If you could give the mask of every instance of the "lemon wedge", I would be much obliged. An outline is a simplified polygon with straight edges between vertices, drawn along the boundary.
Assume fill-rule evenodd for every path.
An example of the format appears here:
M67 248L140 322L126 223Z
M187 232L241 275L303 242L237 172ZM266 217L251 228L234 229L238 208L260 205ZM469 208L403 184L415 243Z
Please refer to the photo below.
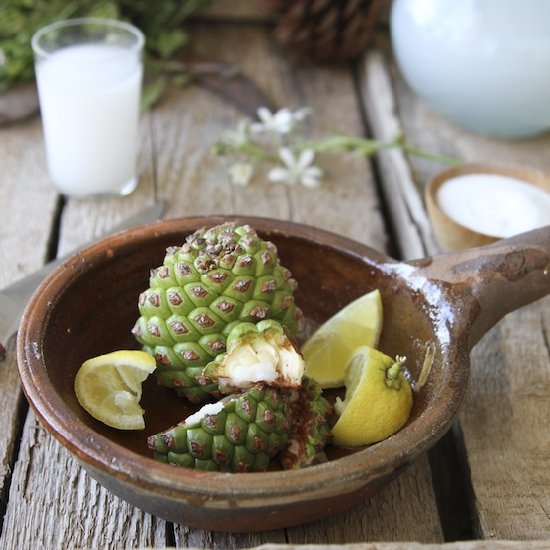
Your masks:
M156 361L151 355L142 351L128 350L121 350L92 358L84 362L77 373L74 386L77 399L83 408L92 416L109 426L122 430L141 430L145 428L143 416L144 412L139 404L141 397L143 381L156 369Z
M374 290L362 296L350 303L320 326L314 334L307 340L302 349L305 362L305 372L323 388L333 388L343 386L347 366L354 350L360 346L377 347L381 333L383 320L382 302L379 290Z
M357 349L353 354L345 378L346 393L343 401L337 398L334 410L340 415L332 430L334 444L343 447L355 447L374 443L385 439L399 430L408 420L413 403L413 393L410 385L401 368L406 358L398 357L394 360L378 350L364 346Z

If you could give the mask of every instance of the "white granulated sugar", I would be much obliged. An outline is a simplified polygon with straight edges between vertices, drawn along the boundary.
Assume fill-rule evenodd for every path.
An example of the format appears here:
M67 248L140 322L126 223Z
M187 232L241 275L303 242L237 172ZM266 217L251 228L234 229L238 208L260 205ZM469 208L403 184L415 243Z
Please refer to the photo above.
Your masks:
M442 210L453 220L466 227L489 236L504 238L550 224L550 194L541 188L518 179L494 174L484 174L480 173L460 176L448 180L438 189L437 200Z

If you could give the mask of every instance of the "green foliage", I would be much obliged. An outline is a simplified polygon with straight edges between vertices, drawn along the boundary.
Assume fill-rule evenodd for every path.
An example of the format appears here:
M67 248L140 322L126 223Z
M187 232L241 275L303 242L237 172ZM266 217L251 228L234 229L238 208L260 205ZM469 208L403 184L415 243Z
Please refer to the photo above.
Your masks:
M148 55L165 59L170 57L188 42L188 36L182 27L184 21L195 9L209 4L211 0L127 0L1 0L0 5L0 94L17 83L30 80L34 77L33 58L30 42L33 34L43 26L59 20L77 17L91 16L125 20L130 22L142 30L146 36L146 50Z

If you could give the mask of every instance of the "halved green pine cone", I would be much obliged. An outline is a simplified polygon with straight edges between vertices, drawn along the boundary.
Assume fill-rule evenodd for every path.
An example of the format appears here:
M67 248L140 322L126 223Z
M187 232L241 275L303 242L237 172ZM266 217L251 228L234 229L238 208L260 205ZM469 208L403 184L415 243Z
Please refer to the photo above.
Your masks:
M283 389L298 388L301 384L304 371L304 360L293 344L280 323L272 318L255 323L242 322L238 324L229 332L226 342L227 350L205 366L204 375L217 383L221 393L234 393L245 390L258 383L264 383L272 387Z
M203 368L225 350L227 335L236 324L243 322L257 323L264 319L277 319L291 334L296 335L301 312L294 302L293 294L297 286L289 271L280 264L275 246L261 239L251 227L228 223L208 229L201 229L189 236L181 247L168 248L162 267L151 270L150 287L140 294L138 304L140 315L132 331L142 348L156 357L158 366L156 373L159 383L173 388L193 402L209 401L217 391L217 385L203 376Z
M324 449L332 438L329 421L334 412L333 407L322 395L322 391L319 385L311 378L303 376L301 388L292 391L291 400L291 422L292 426L288 446L280 452L278 458L284 469L293 469L302 468L327 461Z
M148 438L148 446L155 451L154 455L156 459L176 465L203 470L234 472L264 471L268 468L273 457L286 448L291 428L289 420L289 396L287 392L263 385L257 385L244 393L228 398L217 405L204 405L205 410L215 410L213 414L206 413L202 418L197 419L192 417L172 428Z

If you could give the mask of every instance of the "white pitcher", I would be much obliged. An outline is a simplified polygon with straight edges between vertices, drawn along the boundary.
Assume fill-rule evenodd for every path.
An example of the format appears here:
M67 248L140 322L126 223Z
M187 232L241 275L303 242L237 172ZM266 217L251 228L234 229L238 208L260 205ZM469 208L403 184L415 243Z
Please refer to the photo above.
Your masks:
M524 137L542 133L550 129L550 0L394 0L391 15L391 31L394 54L403 76L412 89L430 105L457 124L472 131L498 137Z

